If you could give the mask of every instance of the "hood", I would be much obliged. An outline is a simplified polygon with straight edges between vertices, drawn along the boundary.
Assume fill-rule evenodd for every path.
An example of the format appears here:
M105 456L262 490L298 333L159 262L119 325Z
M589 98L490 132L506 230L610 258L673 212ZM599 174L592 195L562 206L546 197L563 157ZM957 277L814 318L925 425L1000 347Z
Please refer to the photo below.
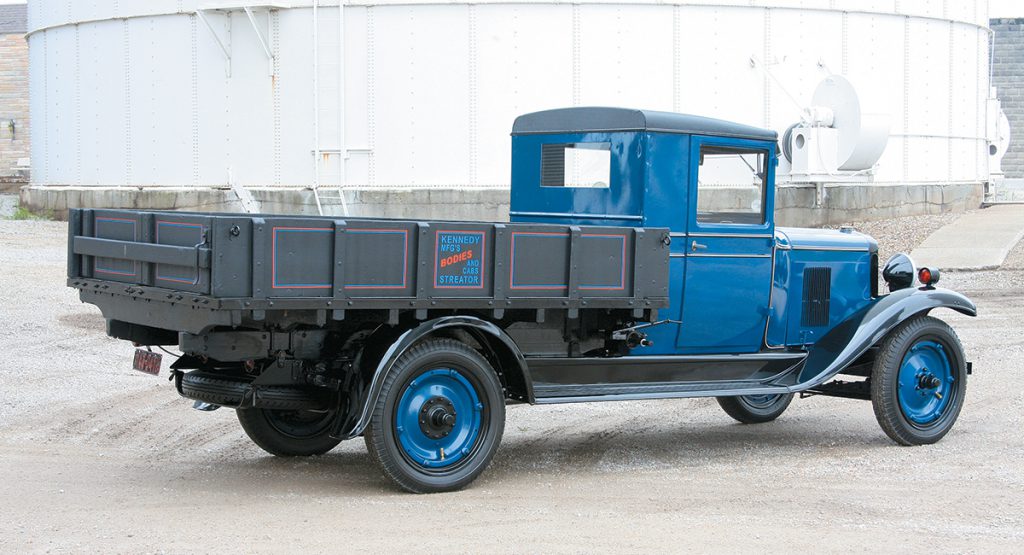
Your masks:
M865 251L873 252L877 251L877 243L872 237L849 228L837 230L806 228L795 228L777 227L775 231L775 239L777 247L783 249L816 250Z

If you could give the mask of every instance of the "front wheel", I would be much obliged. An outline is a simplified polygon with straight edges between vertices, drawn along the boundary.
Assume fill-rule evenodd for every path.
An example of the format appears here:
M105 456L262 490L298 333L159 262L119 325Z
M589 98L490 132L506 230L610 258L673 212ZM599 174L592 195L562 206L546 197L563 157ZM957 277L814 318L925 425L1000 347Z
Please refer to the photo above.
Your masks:
M243 429L254 443L269 453L278 456L307 456L324 454L339 444L341 440L329 436L337 411L285 410L249 408L236 410L238 419Z
M478 353L464 344L450 339L435 339L418 344L400 357L385 380L364 436L368 450L381 466L386 476L404 489L417 494L457 490L469 484L487 467L500 442L504 427L505 407L502 386L490 364Z
M902 445L934 444L949 432L959 415L966 393L966 364L962 346L954 331L945 322L929 316L917 316L903 323L884 340L874 364L871 379L871 398L877 421L891 439Z
M768 422L776 419L787 409L793 398L793 394L775 394L771 395L755 395L724 397L716 398L723 410L737 421L747 424Z

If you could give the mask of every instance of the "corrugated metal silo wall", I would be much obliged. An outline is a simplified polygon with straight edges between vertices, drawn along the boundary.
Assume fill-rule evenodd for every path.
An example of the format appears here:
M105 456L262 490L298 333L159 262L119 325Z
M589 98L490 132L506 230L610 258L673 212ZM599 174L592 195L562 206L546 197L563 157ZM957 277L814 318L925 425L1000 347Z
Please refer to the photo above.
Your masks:
M29 12L34 184L58 186L219 186L233 181L248 186L445 187L507 187L509 175L509 129L516 114L568 105L615 105L698 113L781 130L796 120L819 80L830 73L846 74L856 83L867 108L890 113L893 131L875 178L876 183L979 183L987 180L985 124L988 89L987 7L985 1L871 2L847 0L757 1L728 5L608 2L434 4L384 1L346 4L342 19L335 1L314 9L309 1L286 8L254 8L252 21L239 3L160 0L148 2L31 0Z

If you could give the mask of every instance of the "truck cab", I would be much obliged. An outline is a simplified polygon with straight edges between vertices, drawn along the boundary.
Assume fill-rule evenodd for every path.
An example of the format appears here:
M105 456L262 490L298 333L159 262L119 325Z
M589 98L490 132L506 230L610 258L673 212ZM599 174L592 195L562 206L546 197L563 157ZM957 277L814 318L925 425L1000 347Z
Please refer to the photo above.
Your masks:
M569 108L527 114L516 119L512 133L511 221L666 228L670 229L670 307L659 316L669 321L648 331L651 347L634 352L638 355L745 353L805 347L814 343L821 335L877 297L877 242L852 230L810 230L776 227L774 214L777 135L772 131L699 116L617 108Z

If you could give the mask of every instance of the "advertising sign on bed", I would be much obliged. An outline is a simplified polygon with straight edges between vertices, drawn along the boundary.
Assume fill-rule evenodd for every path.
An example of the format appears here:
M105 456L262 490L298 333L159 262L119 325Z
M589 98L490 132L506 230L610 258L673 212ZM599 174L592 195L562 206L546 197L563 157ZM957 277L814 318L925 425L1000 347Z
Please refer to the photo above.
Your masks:
M438 230L436 234L436 243L435 288L483 288L483 278L482 263L485 252L485 233L473 231L448 231Z

